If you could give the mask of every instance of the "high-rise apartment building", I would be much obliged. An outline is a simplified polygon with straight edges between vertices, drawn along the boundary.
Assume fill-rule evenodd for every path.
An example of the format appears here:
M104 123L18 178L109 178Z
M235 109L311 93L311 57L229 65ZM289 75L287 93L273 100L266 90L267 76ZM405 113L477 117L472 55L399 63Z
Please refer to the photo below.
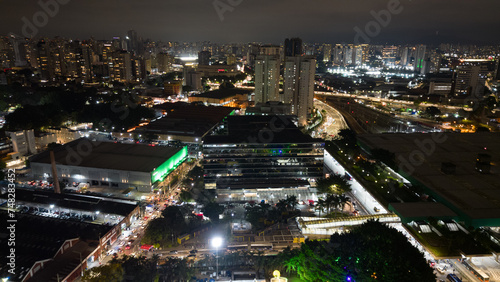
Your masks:
M184 85L187 86L191 87L192 90L197 91L201 91L202 89L202 72L198 72L191 69L185 68L184 71Z
M280 55L260 55L256 57L255 66L255 103L264 103L268 101L280 101L279 94L280 68Z
M284 55L285 57L294 56L298 56L303 55L304 52L302 40L299 38L294 38L288 39L288 37L285 41L284 46Z
M477 98L482 97L484 93L485 83L487 78L488 72L488 65L486 64L487 60L463 60L459 66L457 66L456 75L455 95L459 96L464 95L470 95Z
M133 76L132 59L131 54L125 51L118 51L113 54L112 65L111 69L110 74L111 79L117 81L124 82L133 81Z
M311 112L313 107L314 91L314 78L316 67L316 60L312 57L295 56L293 57L287 57L285 61L284 78L284 93L282 102L292 104L292 113L298 116L298 122L300 126L306 125L308 117Z
M201 65L208 65L210 64L211 54L209 51L200 51L198 54L198 64Z
M326 62L331 62L332 58L332 45L330 44L323 44L323 61Z
M282 48L280 46L274 45L264 45L259 48L259 55L276 55L281 56L281 52Z
M426 72L425 71L425 67L427 56L426 49L426 45L417 45L415 49L415 56L414 67L414 71L420 74L422 74L422 71Z
M174 62L174 57L166 53L161 53L156 56L157 67L159 73L168 73L172 71L172 65Z

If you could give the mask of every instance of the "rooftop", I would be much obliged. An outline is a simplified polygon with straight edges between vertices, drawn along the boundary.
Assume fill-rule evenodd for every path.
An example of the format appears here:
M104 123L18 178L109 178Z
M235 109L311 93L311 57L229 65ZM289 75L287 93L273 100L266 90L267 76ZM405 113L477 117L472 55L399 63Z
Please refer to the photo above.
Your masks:
M98 225L89 223L70 221L33 215L17 213L15 215L17 220L16 227L16 276L24 272L23 277L32 265L37 261L53 258L59 249L66 240L80 237L83 240L93 240L98 241L100 235L106 234L113 226ZM1 257L0 261L2 262L0 271L3 275L7 261L6 255ZM5 210L0 210L0 220L7 223L8 214ZM7 233L2 234L6 236L0 236L0 244L7 248ZM15 281L19 281L18 277L12 277ZM18 192L16 190L16 197Z
M240 94L250 94L253 92L250 90L248 90L236 88L228 88L224 89L220 89L195 95L193 97L211 98L218 99L223 99L231 97Z
M480 133L468 134L446 133L423 134L380 134L360 135L357 140L371 148L381 148L395 153L397 162L404 173L422 184L435 193L438 200L460 215L465 215L470 219L479 219L494 220L493 224L500 225L500 170L498 166L500 162L500 133ZM487 174L475 170L475 164L479 154L486 154L491 156L491 172ZM456 172L452 174L446 174L441 171L443 163L450 163L456 166Z
M81 138L54 149L54 152L56 164L96 168L120 170L124 171L151 172L177 153L181 149L161 146L150 146L142 144L126 144L110 142L99 142L91 141L85 138ZM49 150L34 156L30 160L31 163L41 163L50 164L50 159ZM79 154L82 150L85 152ZM89 150L89 144L91 145Z
M230 143L234 144L245 143L266 143L270 144L274 143L278 144L303 143L313 143L322 142L322 140L313 138L303 133L294 124L291 117L285 116L274 116L268 115L266 116L232 116L227 119L227 123L228 133L226 134L207 136L204 140L204 144L226 144Z
M233 112L236 108L196 105L181 103L167 103L155 106L155 109L161 110L166 112L166 116L158 119L143 127L138 128L136 131L145 132L149 132L159 134L166 134L192 136L201 137L208 133L216 125Z
M107 198L94 196L75 194L65 194L67 193L58 194L51 192L18 188L16 188L16 202L24 202L48 205L53 205L60 208L67 208L69 209L93 212L98 211L105 214L113 214L127 217L138 205L135 201L116 199L112 200ZM0 199L8 199L8 194L1 194Z
M448 217L450 218L457 217L457 214L443 204L435 202L414 202L410 203L392 203L390 204L398 215L404 218L414 218L425 219L429 217L440 217L438 218Z

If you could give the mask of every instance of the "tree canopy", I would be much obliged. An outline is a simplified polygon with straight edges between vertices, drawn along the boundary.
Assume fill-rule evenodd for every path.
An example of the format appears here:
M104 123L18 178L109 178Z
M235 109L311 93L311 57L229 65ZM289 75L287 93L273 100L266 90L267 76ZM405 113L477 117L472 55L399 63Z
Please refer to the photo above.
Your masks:
M423 281L436 281L432 270L427 263L422 253L408 242L407 238L400 232L377 221L369 221L349 232L332 235L329 242L321 241L307 241L298 249L292 250L291 254L284 264L289 272L296 273L302 281L350 281L372 281L376 279L382 281Z
M319 193L335 194L340 195L345 193L351 191L351 186L347 179L346 179L342 176L338 174L334 174L326 178L322 178L317 180L316 182L316 186Z

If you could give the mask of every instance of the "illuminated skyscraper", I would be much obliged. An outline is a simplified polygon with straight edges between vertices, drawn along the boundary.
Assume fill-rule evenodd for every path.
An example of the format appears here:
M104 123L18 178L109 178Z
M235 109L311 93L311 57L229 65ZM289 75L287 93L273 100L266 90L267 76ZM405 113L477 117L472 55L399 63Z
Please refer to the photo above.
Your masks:
M332 58L332 45L330 44L323 44L323 61L326 62L330 62Z
M256 57L255 66L255 103L264 103L268 101L279 101L279 91L280 69L280 55L260 55Z
M298 121L300 126L306 125L308 117L313 108L314 88L314 78L316 67L316 60L312 57L293 56L295 57L287 57L285 61L284 80L284 93L282 102L292 104L292 113L298 116Z
M457 68L456 74L456 78L455 93L457 96L466 95L471 95L472 97L481 98L484 94L485 83L487 78L488 72L488 67L487 63L491 61L483 60L464 60Z
M416 45L415 56L414 67L414 71L418 73L422 73L422 70L425 70L425 62L427 58L426 53L426 45L418 45L417 47Z

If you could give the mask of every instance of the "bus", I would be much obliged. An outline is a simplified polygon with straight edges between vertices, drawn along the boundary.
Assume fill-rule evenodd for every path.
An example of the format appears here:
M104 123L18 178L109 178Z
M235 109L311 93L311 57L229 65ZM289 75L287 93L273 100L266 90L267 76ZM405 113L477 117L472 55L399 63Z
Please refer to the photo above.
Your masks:
M344 177L346 179L350 181L351 179L352 181L352 177L346 170Z
M448 281L453 282L462 282L462 280L458 278L455 274L448 274L447 277Z
M463 263L466 268L481 281L484 282L489 282L489 276L481 270L479 269L470 262L468 260L464 260Z

